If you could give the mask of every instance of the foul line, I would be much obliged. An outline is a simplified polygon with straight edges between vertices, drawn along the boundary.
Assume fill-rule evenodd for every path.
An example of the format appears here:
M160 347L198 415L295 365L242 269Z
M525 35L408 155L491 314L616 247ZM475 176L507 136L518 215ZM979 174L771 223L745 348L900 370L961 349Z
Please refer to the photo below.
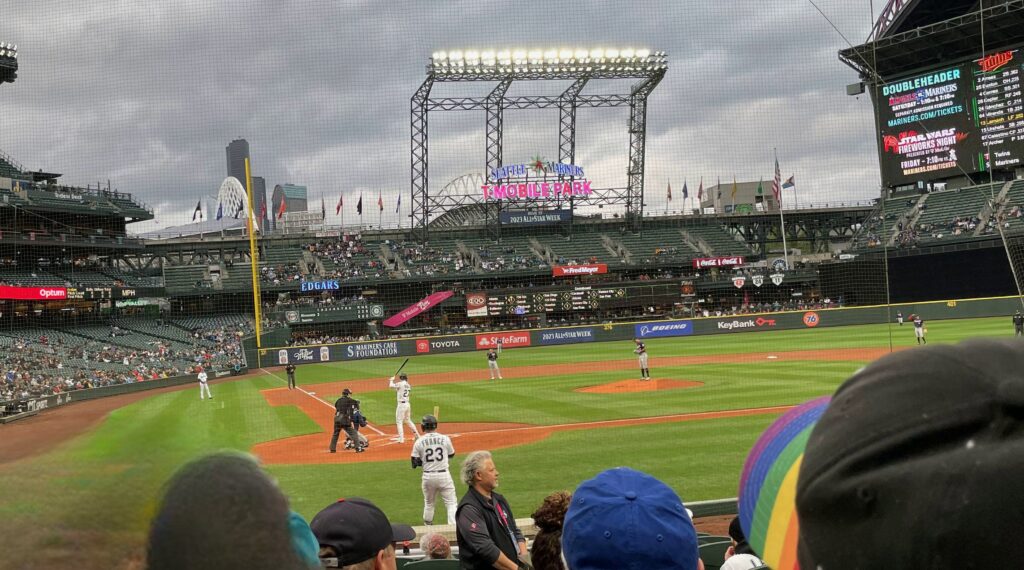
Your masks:
M333 405L312 393L300 387L296 386L296 389L333 410L336 408ZM264 368L260 368L261 371L287 384L287 381ZM366 426L379 435L386 435L385 433L377 428L372 424L368 422Z

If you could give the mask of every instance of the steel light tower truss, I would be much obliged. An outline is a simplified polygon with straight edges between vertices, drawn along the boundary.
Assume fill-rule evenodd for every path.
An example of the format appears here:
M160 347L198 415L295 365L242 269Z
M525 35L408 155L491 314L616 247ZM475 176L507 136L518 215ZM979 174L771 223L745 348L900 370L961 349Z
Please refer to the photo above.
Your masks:
M428 116L431 111L484 110L486 115L485 173L489 176L492 169L502 165L504 110L557 108L559 112L558 161L572 164L576 153L576 117L578 109L629 106L629 156L626 188L595 189L590 196L570 198L570 207L580 204L625 205L627 226L634 231L640 229L643 211L647 100L668 70L666 54L642 49L596 50L524 50L435 52L426 67L426 78L411 98L411 178L412 228L418 240L425 241L428 236L428 225L432 217L449 209L479 202L475 195L431 197L429 190ZM489 94L482 97L431 97L433 85L447 82L482 82L495 84ZM572 81L571 85L558 96L536 95L506 96L514 81L547 81L551 80ZM607 79L639 79L627 93L583 94L589 82ZM502 207L537 205L526 200L503 201Z
M17 77L18 64L17 55L17 46L9 43L0 42L0 84L5 83L13 83Z

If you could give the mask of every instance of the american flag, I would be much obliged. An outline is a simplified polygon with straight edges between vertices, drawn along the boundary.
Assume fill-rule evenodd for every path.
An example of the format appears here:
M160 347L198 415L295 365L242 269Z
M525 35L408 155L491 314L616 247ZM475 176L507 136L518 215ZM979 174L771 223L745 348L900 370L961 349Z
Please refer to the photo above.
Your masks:
M772 187L772 191L776 201L781 206L781 173L779 165L777 158L776 157L775 164L775 170Z

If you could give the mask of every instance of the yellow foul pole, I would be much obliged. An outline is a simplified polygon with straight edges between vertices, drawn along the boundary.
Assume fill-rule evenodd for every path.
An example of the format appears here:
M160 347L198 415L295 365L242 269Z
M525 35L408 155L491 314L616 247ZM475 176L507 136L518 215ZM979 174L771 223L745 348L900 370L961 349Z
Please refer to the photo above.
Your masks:
M245 164L246 185L249 215L247 217L247 225L250 249L252 286L253 290L253 306L255 321L257 366L262 368L260 353L262 346L261 338L262 334L261 325L261 300L259 285L259 257L255 236L257 227L254 222L256 214L254 209L253 186L251 173L250 160L246 157Z

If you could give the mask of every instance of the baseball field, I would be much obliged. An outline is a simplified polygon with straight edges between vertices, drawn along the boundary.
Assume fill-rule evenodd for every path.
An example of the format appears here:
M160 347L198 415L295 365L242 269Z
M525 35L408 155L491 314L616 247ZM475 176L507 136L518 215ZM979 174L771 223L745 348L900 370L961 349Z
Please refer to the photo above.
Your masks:
M437 409L442 433L452 435L458 456L480 447L494 450L503 490L518 517L526 517L552 490L569 489L607 467L627 465L666 480L687 501L734 497L744 456L762 430L789 406L829 393L857 369L892 350L914 349L912 325L878 325L655 339L646 340L653 380L640 383L632 341L504 350L500 359L504 379L490 381L483 352L416 356L404 368L413 387L411 399L414 420ZM193 457L223 448L253 452L262 459L298 512L309 517L340 496L366 496L380 505L395 522L421 523L420 472L409 467L410 435L403 446L393 442L395 397L387 381L404 359L382 359L302 366L297 373L300 390L288 391L281 368L212 383L213 400L200 401L197 386L145 395L87 425L73 421L89 402L48 413L69 419L59 441L43 444L36 454L15 460L0 457L0 530L10 547L3 559L31 562L16 567L48 567L73 561L78 568L139 567L149 520L157 507L161 486L175 469ZM363 431L373 443L367 453L327 452L334 401L346 386L354 391L372 425ZM1012 335L1009 317L927 322L929 343L948 343L970 338ZM15 432L30 442L33 417ZM15 433L0 427L0 439ZM458 482L458 457L452 471Z

